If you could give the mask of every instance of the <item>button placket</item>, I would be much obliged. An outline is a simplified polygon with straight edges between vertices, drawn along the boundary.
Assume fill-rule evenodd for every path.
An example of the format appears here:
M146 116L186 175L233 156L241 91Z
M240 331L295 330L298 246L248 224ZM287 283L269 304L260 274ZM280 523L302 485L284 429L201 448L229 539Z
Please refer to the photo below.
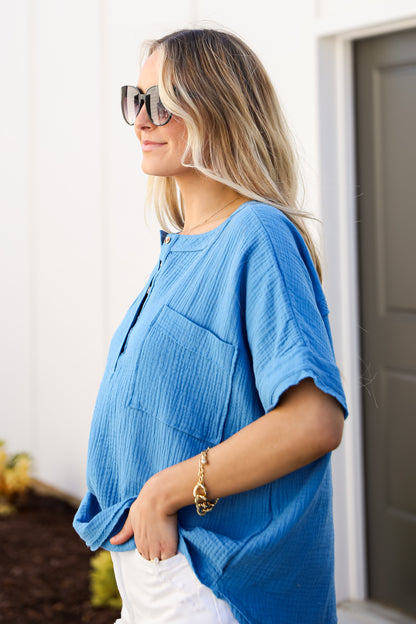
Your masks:
M154 285L158 278L160 272L165 263L168 256L171 252L171 247L170 243L172 242L172 237L169 235L167 235L163 242L161 252L159 257L158 268L156 273L154 277L147 290L146 296L146 300L153 289Z

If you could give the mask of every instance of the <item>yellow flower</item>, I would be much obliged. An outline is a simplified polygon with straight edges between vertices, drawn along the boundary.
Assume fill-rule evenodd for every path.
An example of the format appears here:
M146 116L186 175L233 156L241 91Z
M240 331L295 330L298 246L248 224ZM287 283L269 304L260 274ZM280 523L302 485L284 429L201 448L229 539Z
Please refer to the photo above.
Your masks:
M22 452L21 454L15 455L6 465L4 472L5 493L8 495L22 493L29 487L31 479L30 475L31 463L29 456Z

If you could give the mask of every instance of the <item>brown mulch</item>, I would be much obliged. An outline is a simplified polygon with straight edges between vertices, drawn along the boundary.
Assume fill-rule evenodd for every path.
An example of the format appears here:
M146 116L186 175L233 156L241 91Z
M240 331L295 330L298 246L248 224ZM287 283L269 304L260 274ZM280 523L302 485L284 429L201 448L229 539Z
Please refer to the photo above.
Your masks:
M120 613L110 608L98 608L90 606L89 577L91 552L75 533L72 527L74 508L71 504L58 498L36 494L30 490L18 504L18 512L8 517L0 516L0 623L5 624L33 624L37 623L70 624L92 623L97 624L113 624Z

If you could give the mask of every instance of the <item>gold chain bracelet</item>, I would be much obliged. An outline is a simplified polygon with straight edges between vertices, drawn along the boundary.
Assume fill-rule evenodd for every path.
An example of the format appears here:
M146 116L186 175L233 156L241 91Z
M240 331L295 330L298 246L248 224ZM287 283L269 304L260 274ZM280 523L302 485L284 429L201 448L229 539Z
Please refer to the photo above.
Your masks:
M219 499L218 497L213 501L208 500L206 488L204 482L204 467L208 462L207 456L209 447L206 450L201 452L199 463L198 480L193 490L193 493L196 510L199 516L203 516L214 508Z

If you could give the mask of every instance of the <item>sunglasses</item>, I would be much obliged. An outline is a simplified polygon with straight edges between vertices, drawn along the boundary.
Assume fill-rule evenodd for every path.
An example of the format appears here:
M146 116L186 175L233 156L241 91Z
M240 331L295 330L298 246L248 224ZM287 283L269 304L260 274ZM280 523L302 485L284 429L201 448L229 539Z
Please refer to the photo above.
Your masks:
M135 121L145 103L147 115L152 123L157 126L162 126L168 123L172 115L165 107L161 101L158 86L156 85L151 87L144 94L139 88L132 86L123 86L121 89L121 105L123 117L127 124L134 125Z

